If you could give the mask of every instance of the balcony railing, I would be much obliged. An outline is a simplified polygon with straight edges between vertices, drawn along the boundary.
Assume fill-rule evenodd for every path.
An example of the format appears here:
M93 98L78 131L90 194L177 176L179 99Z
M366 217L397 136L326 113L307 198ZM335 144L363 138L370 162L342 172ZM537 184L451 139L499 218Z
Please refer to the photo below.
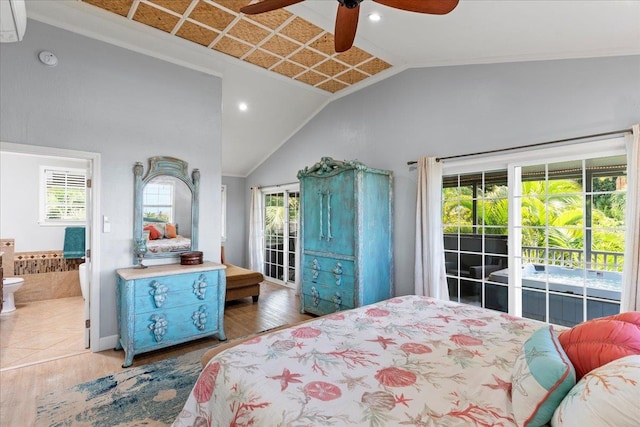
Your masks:
M622 272L624 261L624 254L619 252L593 251L585 253L585 251L579 249L557 248L524 247L523 245L522 250L523 263L544 264L572 268L582 268L590 270L596 270ZM584 262L585 256L589 262Z

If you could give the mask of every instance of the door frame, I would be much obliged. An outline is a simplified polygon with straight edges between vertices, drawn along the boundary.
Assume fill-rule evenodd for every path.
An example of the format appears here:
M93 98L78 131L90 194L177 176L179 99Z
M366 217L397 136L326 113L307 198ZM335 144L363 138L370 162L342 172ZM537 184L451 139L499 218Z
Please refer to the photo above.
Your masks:
M90 325L88 329L89 341L89 347L92 352L100 351L99 346L100 337L99 333L100 329L100 259L99 252L101 236L100 229L100 206L101 194L100 190L101 176L101 154L83 151L5 142L0 142L0 152L5 152L29 155L60 157L86 160L90 163L87 169L91 174L92 181L90 203L87 207L88 220L86 224L89 239L88 243L91 250L89 274L89 298L85 300L85 317L89 317Z
M267 276L270 280L292 289L297 290L299 286L300 278L300 244L300 227L298 226L298 233L296 237L295 257L296 261L295 265L293 266L295 270L295 279L293 282L287 281L282 281L278 279ZM268 187L261 188L263 203L263 210L265 206L266 208L265 199L268 194L285 193L295 192L300 193L300 183L292 183ZM288 248L289 232L289 226L287 220L286 228L286 232L283 237L283 241L286 241ZM283 260L287 259L286 264L286 268L283 274L288 278L288 266L289 268L288 258L283 253ZM266 248L266 240L263 236L262 251L264 252ZM266 215L262 226L263 230L265 229ZM300 219L298 215L298 224L299 224Z

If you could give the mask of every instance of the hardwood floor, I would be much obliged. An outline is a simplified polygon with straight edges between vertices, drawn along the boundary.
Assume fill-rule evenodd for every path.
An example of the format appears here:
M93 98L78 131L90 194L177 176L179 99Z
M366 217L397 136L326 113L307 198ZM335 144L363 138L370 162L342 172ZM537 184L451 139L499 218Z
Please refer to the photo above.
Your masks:
M122 351L109 350L97 353L88 352L11 370L0 372L0 427L34 426L37 407L36 398L41 395L124 370L121 366L125 358ZM228 302L225 309L225 333L229 341L249 334L287 324L290 324L313 317L299 312L299 301L294 290L267 282L262 282L260 300L253 304L251 298ZM192 342L135 356L133 366L139 366L199 349L213 346L220 342L215 338L206 338Z

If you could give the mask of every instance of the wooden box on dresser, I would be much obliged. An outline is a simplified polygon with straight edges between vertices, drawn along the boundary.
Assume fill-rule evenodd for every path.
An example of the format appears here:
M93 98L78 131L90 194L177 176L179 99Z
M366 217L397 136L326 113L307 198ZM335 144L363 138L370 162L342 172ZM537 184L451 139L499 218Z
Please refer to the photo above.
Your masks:
M130 366L135 355L215 334L222 341L226 340L223 321L226 286L225 266L210 261L197 265L187 265L173 264L153 266L144 269L136 268L117 269L118 281L118 317L120 334L118 350L121 346L125 352L124 368Z
M370 168L356 161L337 161L329 157L323 157L319 162L298 172L301 195L301 266L302 270L301 311L321 315L368 304L389 298L393 295L392 198L392 172Z

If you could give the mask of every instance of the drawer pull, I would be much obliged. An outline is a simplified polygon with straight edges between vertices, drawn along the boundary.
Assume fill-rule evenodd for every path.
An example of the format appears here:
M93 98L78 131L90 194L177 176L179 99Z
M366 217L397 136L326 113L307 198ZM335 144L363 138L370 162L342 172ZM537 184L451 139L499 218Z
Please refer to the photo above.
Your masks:
M313 306L317 307L319 305L320 299L320 295L315 286L312 286L311 290L312 302Z
M160 308L164 304L168 290L168 287L162 284L156 280L154 280L149 284L153 288L148 293L153 297L155 306L156 308Z
M155 314L150 317L151 322L148 326L148 329L152 331L154 338L156 342L161 342L163 338L167 331L168 323L164 316L160 315L155 315Z
M319 275L320 266L318 260L314 258L312 264L313 275L313 279L312 282L316 283Z
M334 276L336 280L336 286L340 286L341 284L342 275L343 271L342 268L342 264L339 262L337 262L336 265L333 270Z
M206 287L207 289L208 284L206 280L207 279L205 275L203 274L202 273L194 283L193 286L193 292L197 297L198 299L203 300L205 299Z
M336 311L340 311L341 310L342 300L341 296L339 292L336 292L335 296L334 294L333 302L335 306Z
M208 316L205 305L201 305L197 311L194 311L192 315L193 323L199 331L200 330L204 330L206 329L207 317Z

